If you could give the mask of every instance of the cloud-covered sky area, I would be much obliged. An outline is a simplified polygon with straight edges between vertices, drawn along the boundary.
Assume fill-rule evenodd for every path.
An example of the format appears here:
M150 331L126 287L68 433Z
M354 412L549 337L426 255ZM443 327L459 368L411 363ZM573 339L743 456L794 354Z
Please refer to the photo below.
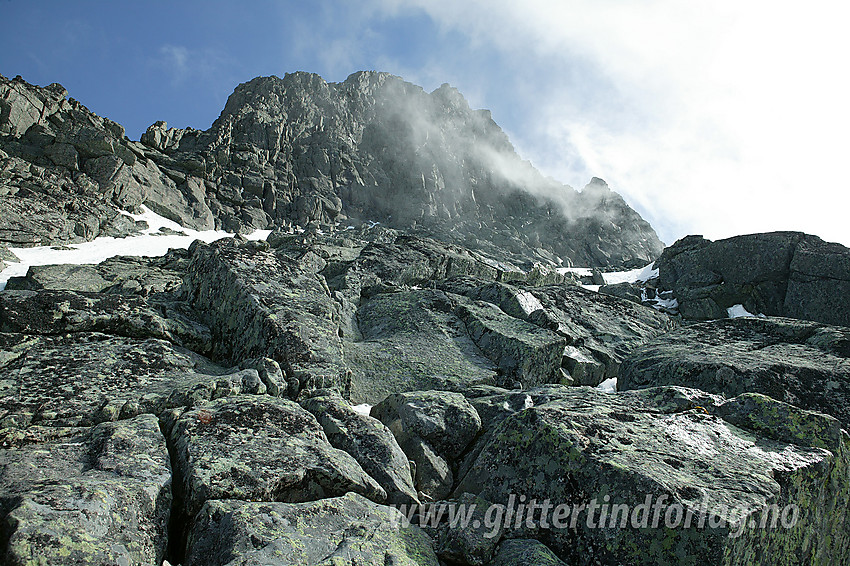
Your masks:
M122 123L134 140L155 120L167 120L171 126L208 128L236 85L254 77L306 69L338 82L357 69L386 70L431 90L447 81L461 90L474 108L487 108L511 138L521 156L555 179L581 189L594 175L603 178L654 226L667 244L687 234L702 234L712 239L768 230L801 230L850 245L848 162L850 151L850 82L846 72L850 38L845 29L850 7L835 1L814 0L806 3L729 0L686 2L667 0L363 0L356 3L339 0L228 2L209 0L125 2L0 0L0 19L6 23L0 39L0 73L42 85L59 82L93 111Z

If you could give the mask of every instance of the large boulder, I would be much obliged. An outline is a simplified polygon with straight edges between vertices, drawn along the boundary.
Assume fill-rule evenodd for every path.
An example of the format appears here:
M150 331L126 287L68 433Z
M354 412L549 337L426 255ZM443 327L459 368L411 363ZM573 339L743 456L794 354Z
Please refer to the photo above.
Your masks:
M276 361L288 377L297 379L302 389L337 387L348 395L350 388L350 372L345 363L339 329L339 313L324 277L320 273L327 263L307 248L295 257L262 249L268 246L249 242L241 246L234 239L224 239L210 244L195 241L190 248L190 260L185 277L185 284L190 302L212 329L216 343L216 355L236 362L245 358L267 357Z
M481 429L481 421L476 411L461 394L442 391L428 391L393 394L372 408L370 414L388 426L401 447L415 465L415 484L418 491L427 499L439 500L448 496L454 484L453 466Z
M507 538L536 538L547 544L564 562L585 565L600 563L652 564L834 564L850 558L846 498L850 489L848 470L848 436L833 417L805 411L761 395L751 394L727 401L696 390L664 387L611 395L591 388L564 388L561 394L546 403L520 410L502 421L456 490L473 493L500 505L508 524Z
M497 554L489 566L526 566L530 565L541 566L567 566L554 553L543 544L533 539L513 539L503 541L499 546Z
M31 266L24 277L11 277L5 289L12 290L61 290L128 294L148 296L160 293L175 293L183 283L183 274L187 261L187 251L180 249L175 249L160 257L143 257L115 256L95 265L83 265L67 264L36 266Z
M242 395L216 400L203 406L184 412L170 426L169 437L174 449L178 477L182 478L182 489L187 516L192 518L207 500L234 499L265 501L301 502L340 496L352 491L381 502L386 501L386 491L364 471L354 458L345 452L332 447L314 416L289 399Z
M354 316L357 335L346 334L344 342L346 361L352 371L352 399L375 404L388 395L399 392L432 389L464 390L472 384L500 382L497 365L479 347L470 335L465 324L455 313L455 301L440 290L428 289L397 290L362 298Z
M0 436L0 539L0 554L5 564L78 565L91 564L160 564L165 556L172 499L169 455L156 418L151 415L142 415L132 419L85 428L52 428L34 427L21 436Z
M340 497L307 503L265 503L228 500L207 502L197 515L189 539L185 566L232 566L260 564L275 566L287 566L297 564L355 564L365 566L439 566L428 536L415 526L405 524L405 517L396 509L374 503L353 492Z
M827 413L837 418L846 426L850 426L850 329L797 320L777 318L738 318L699 323L682 327L638 349L623 364L617 387L624 390L666 385L678 385L733 396L746 392L758 392L806 409Z
M457 314L464 322L470 337L485 354L498 364L510 383L517 382L527 386L533 386L545 383L560 382L563 378L561 370L562 359L567 342L563 337L547 329L508 315L497 306L483 301L465 301L458 305Z
M64 291L6 291L0 294L0 332L13 332L34 335L54 335L79 332L99 332L116 336L144 339L150 337L166 340L201 354L208 354L212 349L210 329L191 317L191 313L180 308L180 303L150 303L141 297Z
M499 310L489 309L490 315L501 311L519 321L505 322L501 326L514 326L526 342L545 335L559 337L560 356L551 351L551 357L536 355L537 360L528 359L537 374L546 373L548 378L522 382L531 386L549 382L571 382L577 385L597 385L606 378L617 376L620 364L630 352L643 343L666 332L672 327L669 317L653 310L622 299L598 294L576 285L551 285L536 287L514 285L501 282L487 282L467 277L457 277L441 283L440 288L498 306ZM539 327L539 331L529 332L523 321ZM486 353L497 345L497 341L481 347ZM473 323L470 334L483 325ZM555 345L553 338L542 340ZM559 368L568 375L558 375ZM497 350L495 356L506 355Z
M748 312L776 316L785 316L850 327L850 311L844 299L850 289L850 249L839 244L827 243L817 237L797 232L773 232L738 236L713 242L697 236L688 236L666 249L657 262L660 289L671 290L678 301L678 309L684 318L700 320L725 318L730 307L740 303Z
M807 237L798 245L790 265L790 274L783 309L783 315L794 318L812 320L835 325L850 327L850 308L846 299L850 294L850 249L840 244L826 243L816 237Z
M360 464L362 468L382 486L387 493L387 502L393 504L413 504L419 502L413 482L409 460L398 444L388 427L373 417L359 413L350 403L334 392L321 392L301 402L301 405L315 416L325 433L331 445L348 453Z

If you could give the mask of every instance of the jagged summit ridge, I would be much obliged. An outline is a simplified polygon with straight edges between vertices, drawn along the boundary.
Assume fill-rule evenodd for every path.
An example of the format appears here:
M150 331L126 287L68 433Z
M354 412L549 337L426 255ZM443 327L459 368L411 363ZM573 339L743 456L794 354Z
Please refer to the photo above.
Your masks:
M75 189L85 202L69 206L73 209L93 208L92 200L130 211L143 204L162 215L195 229L222 228L236 233L275 226L328 227L370 221L473 248L493 256L506 256L519 263L572 264L596 266L643 265L656 258L663 248L652 228L615 193L599 182L580 192L547 178L521 159L487 110L472 110L460 92L445 83L431 93L392 74L368 71L351 74L344 82L330 83L315 74L303 72L257 78L237 86L218 119L206 130L168 128L164 122L155 122L136 143L127 139L119 124L95 116L78 103L64 99L67 93L57 85L41 89L19 79L2 81L0 120L8 156L78 180L80 172L99 190ZM79 228L65 216L65 228L50 231L63 237L43 237L44 229L29 227L22 216L9 231L31 233L23 240L54 244L98 236L107 226ZM112 214L101 210L95 216L100 220ZM15 186L28 183L25 173Z
M278 77L259 77L237 87L216 122L205 132L175 130L163 151L175 153L202 153L212 158L214 174L241 173L258 176L270 182L263 189L265 209L273 219L291 218L300 223L337 221L339 216L379 220L398 228L420 228L444 240L450 233L457 244L482 240L521 256L541 250L534 259L555 262L560 258L593 265L647 262L660 252L660 243L651 228L616 195L609 195L606 203L594 192L582 196L571 188L546 178L518 156L507 137L486 110L472 110L460 92L446 83L431 93L396 76L372 71L354 73L341 83L329 83L316 74L300 72Z

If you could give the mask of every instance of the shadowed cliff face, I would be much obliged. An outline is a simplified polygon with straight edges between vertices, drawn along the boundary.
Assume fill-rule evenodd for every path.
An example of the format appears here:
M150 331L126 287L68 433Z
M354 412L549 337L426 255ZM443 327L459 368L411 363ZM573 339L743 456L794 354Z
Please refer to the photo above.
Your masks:
M349 219L370 220L491 251L505 250L516 259L558 263L558 258L586 265L633 265L649 263L663 248L652 228L602 181L595 179L582 193L544 177L527 162L520 159L507 137L485 110L472 110L460 92L446 84L431 93L387 73L359 72L340 83L328 83L315 74L301 73L258 78L237 87L216 122L206 131L164 129L163 125L152 126L141 141L185 162L193 153L219 188L219 194L241 193L248 203L260 204L273 222L332 223ZM224 197L225 214L231 213Z

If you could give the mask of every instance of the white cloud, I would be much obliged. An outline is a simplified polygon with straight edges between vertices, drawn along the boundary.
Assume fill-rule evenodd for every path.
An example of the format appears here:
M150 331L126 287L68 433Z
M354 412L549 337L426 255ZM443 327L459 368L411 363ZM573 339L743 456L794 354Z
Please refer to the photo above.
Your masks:
M850 43L843 29L847 8L838 2L816 1L804 5L781 2L716 0L712 2L582 0L578 1L534 0L518 3L505 0L377 0L388 14L424 11L447 33L464 33L472 46L495 48L518 73L518 83L546 70L527 91L529 98L522 131L511 132L521 152L547 173L579 187L592 175L601 176L641 209L667 240L697 232L713 238L763 230L798 229L850 244L850 232L841 207L847 183L843 164L850 149L845 132L850 131L850 87L843 70ZM457 72L458 62L445 64ZM563 157L578 152L579 160Z

